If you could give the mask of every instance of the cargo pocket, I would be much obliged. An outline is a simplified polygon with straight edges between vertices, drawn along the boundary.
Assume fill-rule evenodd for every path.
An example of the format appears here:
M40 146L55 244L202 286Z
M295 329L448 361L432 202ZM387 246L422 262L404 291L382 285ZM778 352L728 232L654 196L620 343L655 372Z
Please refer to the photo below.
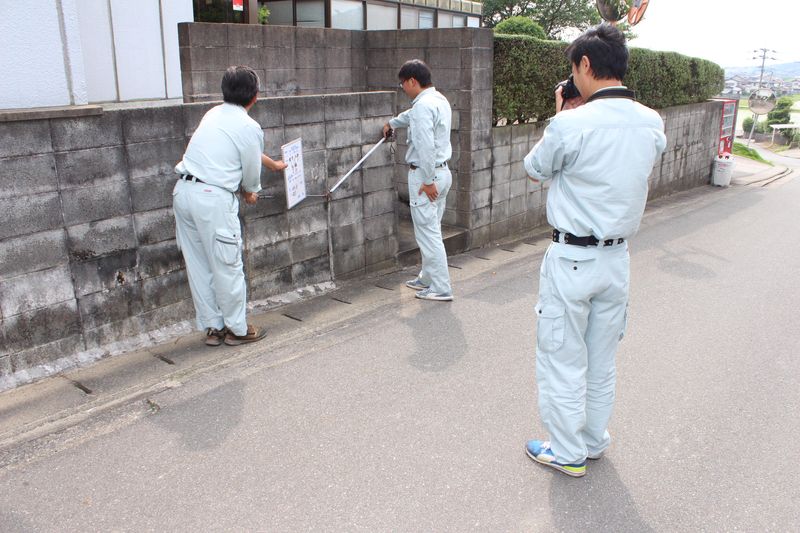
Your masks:
M241 239L234 234L226 230L217 230L215 233L215 239L214 248L217 259L224 264L234 266L240 262L241 254Z
M555 352L563 345L565 333L565 306L557 302L545 303L539 302L535 308L538 317L537 326L537 344L540 349L546 352Z

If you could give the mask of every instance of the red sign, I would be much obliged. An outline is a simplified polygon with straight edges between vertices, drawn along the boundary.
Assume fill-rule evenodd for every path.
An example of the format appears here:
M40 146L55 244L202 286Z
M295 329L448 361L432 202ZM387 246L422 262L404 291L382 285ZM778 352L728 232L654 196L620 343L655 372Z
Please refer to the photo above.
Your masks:
M244 10L243 3L244 0L233 0L233 10L236 11L242 11Z

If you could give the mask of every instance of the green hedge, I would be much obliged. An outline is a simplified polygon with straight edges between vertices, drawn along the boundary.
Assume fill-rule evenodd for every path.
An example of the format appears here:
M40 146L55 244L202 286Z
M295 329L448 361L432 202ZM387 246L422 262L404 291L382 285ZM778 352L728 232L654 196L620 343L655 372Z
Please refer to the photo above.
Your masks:
M507 119L508 123L547 119L555 113L553 91L555 84L566 78L570 71L569 62L563 53L568 44L560 41L547 41L524 36L495 35L494 46L494 90L493 117L496 124L501 119ZM625 82L628 87L636 91L638 100L647 106L658 109L678 105L701 102L720 93L724 85L724 70L710 61L669 52L659 52L631 47L628 73Z

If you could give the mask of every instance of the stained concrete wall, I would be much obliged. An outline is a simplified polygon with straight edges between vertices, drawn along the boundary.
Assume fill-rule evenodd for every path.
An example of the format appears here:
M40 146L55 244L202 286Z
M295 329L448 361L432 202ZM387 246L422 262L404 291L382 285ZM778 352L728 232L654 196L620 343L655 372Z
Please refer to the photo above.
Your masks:
M492 140L490 154L474 163L480 173L487 169L491 178L470 193L472 212L469 229L472 236L472 245L476 246L522 232L546 223L546 202L548 182L536 184L528 180L522 160L542 136L547 123L534 123L491 128ZM650 199L709 183L714 158L717 153L722 102L710 101L704 103L680 106L659 110L665 124L667 147L648 178Z
M205 103L113 110L91 117L0 122L0 384L11 376L40 375L60 368L58 359L71 354L101 357L113 343L194 317L182 256L176 246L171 192L176 178L173 169L203 114L215 104ZM313 197L287 211L282 174L264 172L261 180L267 192L277 196L240 209L245 239L245 265L251 301L311 284L392 265L397 251L393 162L389 150L382 150L337 191L329 203ZM280 145L302 136L308 194L322 194L380 135L381 127L394 111L395 93L374 93L260 100L250 113L264 127L267 153L280 158Z

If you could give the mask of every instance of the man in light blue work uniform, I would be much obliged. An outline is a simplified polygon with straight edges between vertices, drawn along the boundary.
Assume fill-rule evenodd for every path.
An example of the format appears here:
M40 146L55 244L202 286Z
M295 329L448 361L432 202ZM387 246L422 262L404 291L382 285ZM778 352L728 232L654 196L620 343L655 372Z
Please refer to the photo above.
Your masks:
M400 86L409 98L413 99L411 108L390 120L384 127L384 136L396 128L407 128L407 144L406 161L409 165L408 182L410 207L416 240L422 257L422 268L416 279L407 282L406 286L417 291L416 297L424 300L452 301L453 297L448 269L446 252L442 237L441 222L445 209L446 197L452 183L452 176L447 164L452 154L450 135L452 110L446 98L433 87L430 68L421 60L410 60L403 64L399 72Z
M175 168L179 176L173 194L173 208L176 220L176 238L185 260L196 316L197 327L206 333L206 344L216 346L222 343L234 345L258 341L265 336L265 331L246 323L246 288L243 270L241 228L238 216L239 204L236 194L239 189L246 204L255 204L261 189L260 176L262 163L273 170L282 170L286 165L282 162L272 160L263 154L264 144L263 129L247 113L257 101L259 81L256 73L247 66L229 67L221 80L224 103L207 112L192 137L182 159Z
M615 353L626 328L629 287L629 254L626 242L639 228L648 193L648 177L666 145L663 122L658 113L634 101L634 95L621 84L627 69L628 53L623 34L617 28L604 24L588 30L567 48L575 84L581 95L564 103L560 86L555 93L557 114L544 132L542 139L523 160L526 171L534 181L551 180L547 200L547 218L553 229L553 241L544 256L540 272L537 332L536 367L540 415L550 440L529 440L525 450L533 460L578 478L586 473L586 459L599 459L610 443L608 428L615 396Z

